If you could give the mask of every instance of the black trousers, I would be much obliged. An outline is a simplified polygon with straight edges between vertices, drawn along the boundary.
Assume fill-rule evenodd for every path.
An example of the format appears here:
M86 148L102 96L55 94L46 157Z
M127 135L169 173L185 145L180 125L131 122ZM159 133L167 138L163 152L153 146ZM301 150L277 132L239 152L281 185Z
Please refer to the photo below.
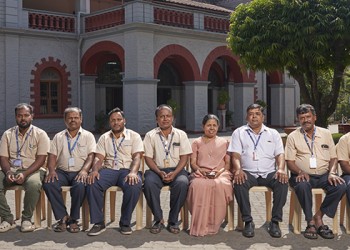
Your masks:
M274 179L275 172L268 174L266 178L261 178L263 177L256 178L247 171L243 171L247 174L247 179L244 183L240 185L235 183L234 186L234 191L236 199L242 215L242 220L245 222L252 221L253 219L251 215L251 207L249 197L249 188L256 186L265 186L271 188L273 191L272 221L278 222L282 222L283 212L283 206L285 205L287 196L288 188L288 184L283 184L276 179Z
M321 212L331 218L334 218L338 205L338 204L346 190L346 184L339 184L336 186L329 184L328 179L328 173L321 175L310 175L310 180L303 182L296 182L297 174L292 174L289 180L290 186L294 189L305 215L305 220L308 222L312 220L313 214L312 209L313 201L312 192L312 188L321 188L326 191L326 195L322 203L320 208Z

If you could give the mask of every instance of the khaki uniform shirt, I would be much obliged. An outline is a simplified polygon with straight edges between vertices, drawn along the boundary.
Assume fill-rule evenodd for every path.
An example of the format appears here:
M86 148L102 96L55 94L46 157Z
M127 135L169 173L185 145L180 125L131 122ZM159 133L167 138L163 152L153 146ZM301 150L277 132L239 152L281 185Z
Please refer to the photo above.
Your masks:
M67 130L63 130L55 135L52 141L49 153L57 156L56 168L64 171L73 172L77 172L81 170L87 158L90 153L94 153L96 148L96 143L94 135L90 132L80 127L79 131L76 136L72 138ZM70 158L74 158L74 166L69 166L68 162ZM73 149L71 153L69 152L67 135L70 141L70 148Z
M18 158L22 161L22 167L19 169L26 169L32 165L36 159L36 156L41 155L46 155L50 148L50 139L45 131L33 125L31 125L28 129L25 135L21 135L18 131L18 126L15 126L5 131L1 138L0 149L0 156L7 157L9 158L9 162L11 166L11 170L15 171L20 168L14 166L13 162ZM17 150L18 152L16 136L18 132L18 145L20 150L20 154L21 155L17 156Z
M187 155L192 153L192 148L186 133L183 131L172 127L172 132L168 136L168 138L164 138L159 127L158 127L146 133L144 140L145 156L153 159L159 168L164 168L164 161L166 158L166 151L163 143L162 142L162 138L165 144L167 141L167 149L170 143L170 151L168 155L169 163L170 163L169 167L172 168L176 167L180 160L180 156Z
M142 153L144 152L141 136L133 130L127 129L125 128L120 138L116 138L111 130L105 133L99 138L95 152L104 156L104 162L103 166L106 168L117 169L125 168L129 169L132 162L132 155L139 152ZM114 139L114 145L113 142L113 137Z
M327 173L329 170L329 163L331 159L337 157L336 150L332 136L330 130L319 127L316 127L315 139L313 148L313 152L316 158L317 166L316 168L310 168L310 164L311 152L304 138L304 134L300 128L292 132L287 138L285 154L285 159L288 160L295 161L296 165L303 171L309 174L316 175L321 175ZM309 142L311 148L311 139L307 137Z
M348 134L343 135L338 142L336 146L337 157L339 161L350 161L350 133L346 133Z

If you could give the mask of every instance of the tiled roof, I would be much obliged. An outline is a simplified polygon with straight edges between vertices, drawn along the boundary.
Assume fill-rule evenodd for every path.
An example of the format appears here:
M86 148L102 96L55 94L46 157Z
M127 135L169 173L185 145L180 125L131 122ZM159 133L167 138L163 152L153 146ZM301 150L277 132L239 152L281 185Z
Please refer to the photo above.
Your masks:
M210 4L196 1L192 0L163 0L163 2L166 2L178 4L201 8L216 11L218 11L230 13L234 10L232 10L222 7L215 5Z

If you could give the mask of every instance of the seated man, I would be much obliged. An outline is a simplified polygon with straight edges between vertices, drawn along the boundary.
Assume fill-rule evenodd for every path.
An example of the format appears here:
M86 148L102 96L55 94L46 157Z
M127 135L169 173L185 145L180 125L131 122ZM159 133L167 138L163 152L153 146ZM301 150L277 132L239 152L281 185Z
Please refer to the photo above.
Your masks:
M118 186L122 188L123 192L123 200L121 210L121 217L119 223L121 234L128 235L132 233L130 225L132 213L138 201L142 187L141 174L139 171L140 163L143 152L143 145L142 140L139 134L129 129L125 129L126 120L123 112L118 107L109 112L109 123L111 130L103 134L99 139L97 144L95 158L91 173L88 178L87 195L90 208L91 222L95 223L88 233L89 236L95 236L100 234L106 229L105 226L103 209L104 205L104 194L107 189L112 186Z
M178 224L178 216L181 208L186 200L189 181L188 178L188 173L184 168L188 162L192 149L186 133L184 131L177 129L172 126L173 120L173 115L172 108L167 105L159 105L155 112L158 127L150 131L146 134L144 139L145 155L145 161L150 169L145 172L144 188L144 192L147 203L151 209L155 219L155 223L150 230L151 233L159 233L164 227L164 222L163 213L160 204L160 192L163 186L167 185L170 186L170 209L168 223L168 230L176 234L180 232Z
M308 104L302 104L295 110L301 127L294 131L287 137L286 148L286 160L288 168L291 172L291 176L289 180L290 185L295 191L297 197L304 212L307 225L304 236L309 239L316 239L319 235L326 239L330 239L334 238L334 234L328 226L323 224L323 216L326 215L332 218L334 217L340 200L346 189L346 186L343 179L336 175L337 167L337 158L335 145L330 130L315 126L316 116L314 107ZM322 188L327 192L319 210L313 215L312 210L312 188Z
M263 123L264 120L263 107L257 104L253 104L248 106L246 115L247 125L242 126L233 132L230 144L228 150L231 154L231 158L233 163L234 179L234 191L236 199L242 215L242 220L246 223L242 234L246 237L254 237L254 230L255 226L251 214L251 208L249 200L249 189L254 186L265 186L273 189L273 198L272 219L269 226L269 233L272 237L281 238L281 231L278 223L282 221L283 213L283 206L285 205L288 189L288 177L285 171L284 149L280 134L274 129L266 127Z
M96 142L93 134L81 127L82 121L82 110L76 107L65 108L64 115L64 120L66 129L56 134L53 139L50 150L48 160L48 170L43 187L50 203L56 220L60 220L54 228L54 232L64 232L67 228L70 233L79 232L78 220L80 217L80 209L85 197L85 187L88 174L93 161ZM68 215L62 195L62 186L71 186L70 192L71 196L71 207L70 214Z
M336 146L337 158L342 170L342 176L340 176L344 179L347 186L346 192L347 198L347 200L350 204L350 132L341 137L339 141ZM334 172L331 174L335 175L338 173Z
M22 213L21 232L29 232L35 230L35 228L31 221L34 209L40 197L42 182L46 171L40 169L44 166L50 145L50 140L45 131L33 125L32 122L34 115L32 106L25 103L19 103L15 109L15 117L17 125L5 131L1 139L0 148L0 162L2 171L0 171L0 217L2 221L0 225L0 232L5 232L16 227L16 225L5 196L5 188L15 185L22 185L25 191L24 206Z

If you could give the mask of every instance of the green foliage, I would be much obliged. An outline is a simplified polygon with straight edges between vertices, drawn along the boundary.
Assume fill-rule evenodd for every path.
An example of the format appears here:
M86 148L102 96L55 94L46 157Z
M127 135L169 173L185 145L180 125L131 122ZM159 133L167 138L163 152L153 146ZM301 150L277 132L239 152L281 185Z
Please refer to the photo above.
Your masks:
M270 72L278 70L282 71L286 69L299 83L302 102L310 103L314 106L318 115L317 125L325 125L327 119L335 110L341 82L346 66L350 64L350 7L349 0L266 0L254 0L249 3L239 5L232 14L230 20L230 30L228 38L229 46L235 54L240 56L240 63L246 67L255 70L262 70Z
M173 112L174 117L177 111L180 107L180 105L176 102L177 101L173 99L169 99L167 102L167 106L168 105L172 108Z
M342 135L343 137L343 134L341 133L333 133L332 136L334 143L337 144Z
M223 89L218 92L217 100L218 104L222 104L220 105L226 104L229 100L230 102L230 98L229 93L227 90Z
M104 113L106 112L100 111L95 117L95 131L101 133L105 132L108 128L108 115Z

